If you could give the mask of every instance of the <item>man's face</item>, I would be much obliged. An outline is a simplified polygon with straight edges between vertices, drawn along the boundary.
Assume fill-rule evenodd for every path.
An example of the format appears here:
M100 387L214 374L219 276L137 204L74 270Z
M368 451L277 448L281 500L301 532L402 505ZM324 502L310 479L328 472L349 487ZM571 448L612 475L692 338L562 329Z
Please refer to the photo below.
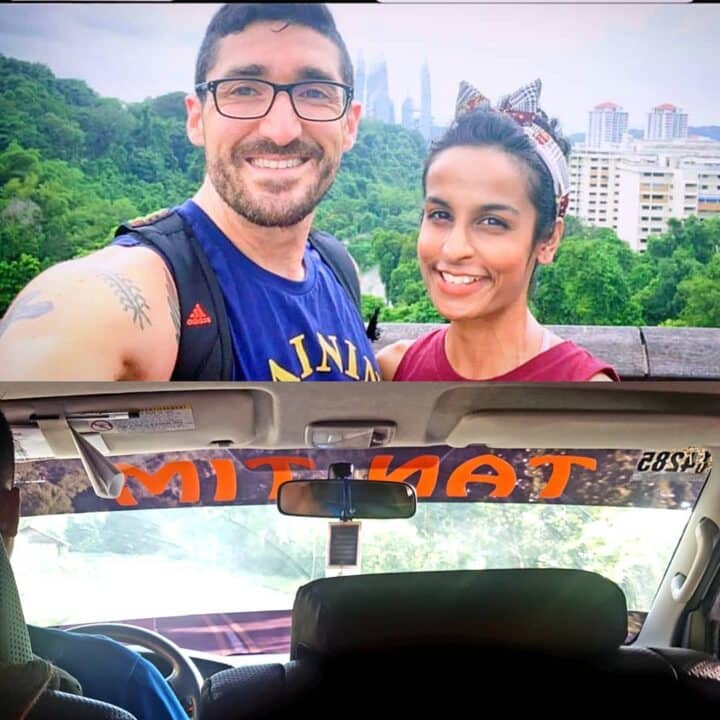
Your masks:
M343 154L354 145L360 114L360 105L354 102L344 116L334 122L317 122L302 120L294 112L287 93L278 94L269 113L263 118L248 120L230 119L219 114L209 93L202 104L196 96L187 99L189 137L194 144L205 148L207 173L217 193L234 211L254 224L269 227L287 227L297 224L312 212L332 184ZM332 41L310 28L278 22L260 22L251 25L241 32L226 36L217 44L217 60L208 72L206 80L234 77L256 78L278 83L286 83L310 79L321 79L342 82L340 74L340 52Z

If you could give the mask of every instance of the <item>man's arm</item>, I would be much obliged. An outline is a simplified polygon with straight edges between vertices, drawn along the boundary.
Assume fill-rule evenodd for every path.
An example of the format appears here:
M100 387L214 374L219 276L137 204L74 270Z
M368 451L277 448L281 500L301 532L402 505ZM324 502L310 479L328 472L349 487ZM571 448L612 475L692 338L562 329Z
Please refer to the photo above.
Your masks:
M0 322L0 380L169 380L175 363L179 343L180 321L176 289L161 257L147 248L108 247L90 255L53 266L31 281L17 297Z
M143 657L139 656L127 685L127 700L122 706L139 718L152 718L152 720L187 720L188 716L175 694L156 667Z

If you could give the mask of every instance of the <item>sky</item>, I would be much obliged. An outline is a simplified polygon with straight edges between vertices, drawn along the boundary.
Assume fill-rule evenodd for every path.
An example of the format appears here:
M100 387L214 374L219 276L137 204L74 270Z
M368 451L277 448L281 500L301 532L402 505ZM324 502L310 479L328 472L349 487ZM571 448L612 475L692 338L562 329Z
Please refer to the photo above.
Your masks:
M433 117L439 125L450 120L459 82L465 78L494 101L539 76L543 82L541 105L549 115L559 118L565 133L586 132L588 111L599 102L613 101L629 112L629 127L643 129L647 113L654 105L670 102L689 112L689 125L720 125L720 84L716 78L720 53L720 4L494 4L405 3L399 4L329 4L354 61L362 50L367 68L383 57L388 63L390 93L399 119L401 103L409 94L419 106L421 65L426 59L430 67ZM207 23L219 5L119 3L48 4L36 2L0 5L0 54L46 64L59 77L81 78L98 93L130 102L179 90L188 92L192 89L195 57Z

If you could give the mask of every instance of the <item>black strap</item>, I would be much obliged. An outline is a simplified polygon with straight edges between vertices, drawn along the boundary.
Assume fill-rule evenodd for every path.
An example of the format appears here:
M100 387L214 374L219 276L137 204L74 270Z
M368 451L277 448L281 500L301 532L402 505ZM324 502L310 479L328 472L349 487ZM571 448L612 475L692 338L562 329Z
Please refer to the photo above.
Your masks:
M360 282L356 267L346 247L336 238L328 233L317 230L312 230L309 237L310 242L334 273L342 286L348 294L360 313L361 311L361 295Z
M142 225L124 224L116 230L115 235L128 234L140 239L144 244L156 248L163 256L175 281L179 299L181 331L177 362L171 380L232 380L233 353L229 324L223 296L215 275L204 252L177 212L170 212L154 222Z
M328 233L317 230L312 230L309 239L322 258L333 271L337 279L348 294L357 308L362 318L361 294L360 281L357 268L348 250L338 239ZM378 307L373 313L366 328L366 336L372 341L378 340L380 336L380 331L377 325L380 311Z

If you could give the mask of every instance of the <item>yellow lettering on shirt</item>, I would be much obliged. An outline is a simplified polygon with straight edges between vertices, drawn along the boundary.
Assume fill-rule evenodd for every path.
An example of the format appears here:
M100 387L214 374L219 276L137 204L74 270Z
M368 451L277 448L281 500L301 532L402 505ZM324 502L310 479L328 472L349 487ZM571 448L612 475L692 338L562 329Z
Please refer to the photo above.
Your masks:
M312 344L308 347L304 334L300 334L289 339L289 344L293 349L297 358L300 372L293 372L282 365L276 360L268 358L268 366L272 382L298 382L312 377L314 373L329 373L333 371L330 361L334 364L338 371L353 380L380 381L380 376L375 369L371 358L363 354L359 359L357 347L348 339L343 340L347 348L347 359L345 363L336 335L325 336L317 332L317 345ZM318 355L320 353L320 363L312 367ZM360 364L361 359L364 377L361 377ZM290 362L294 370L296 367L295 362Z
M348 340L344 341L348 348L348 366L344 373L355 380L359 380L357 361L357 348Z
M294 348L302 369L300 377L302 379L309 377L313 371L304 344L304 334L301 334L290 339L290 343Z
M276 361L271 359L268 363L271 374L272 381L287 382L300 382L301 378L282 367Z
M337 337L333 335L328 336L327 340L319 331L316 334L322 353L322 362L316 367L316 371L321 372L331 372L331 368L328 364L328 358L332 359L338 370L342 373L344 369L341 354L337 342Z
M371 381L376 382L380 381L380 377L373 367L370 359L365 356L364 357L365 372L364 375L364 381Z

